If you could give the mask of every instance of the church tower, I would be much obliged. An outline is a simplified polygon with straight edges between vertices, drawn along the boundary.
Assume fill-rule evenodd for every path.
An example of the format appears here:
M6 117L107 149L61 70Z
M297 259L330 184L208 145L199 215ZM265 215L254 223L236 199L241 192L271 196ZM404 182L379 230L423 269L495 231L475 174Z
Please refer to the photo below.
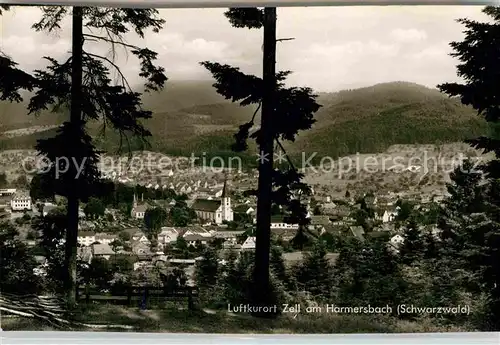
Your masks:
M133 201L132 208L136 208L137 206L137 200L136 195L134 192Z
M226 175L224 183L221 197L222 219L224 221L233 221L233 213L231 205L231 201L230 194L227 182L227 177Z

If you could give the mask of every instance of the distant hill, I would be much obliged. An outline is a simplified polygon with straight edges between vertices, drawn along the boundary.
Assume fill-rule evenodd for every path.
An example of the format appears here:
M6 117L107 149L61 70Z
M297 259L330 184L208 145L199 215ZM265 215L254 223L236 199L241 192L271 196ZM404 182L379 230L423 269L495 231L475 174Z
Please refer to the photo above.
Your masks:
M5 101L0 101L0 133L11 130L36 126L43 126L60 124L67 118L67 114L55 114L48 111L44 111L39 115L28 115L27 109L29 102L30 94L26 93L23 95L24 101L20 103L12 103Z
M358 152L363 153L383 151L393 144L419 144L455 142L487 133L488 128L485 122L477 116L473 110L463 106L456 100L447 98L437 90L407 82L392 82L369 87L332 93L319 93L318 102L323 106L316 115L317 122L311 130L300 133L295 143L287 145L288 151L298 158L303 150L309 154L317 151L319 157L326 155L334 157ZM255 107L241 107L226 100L215 92L210 82L174 82L169 83L163 92L146 94L143 98L145 108L153 110L155 116L145 123L152 133L151 149L174 155L190 155L194 152L197 156L206 153L207 157L218 155L224 156L233 155L230 146L238 126L252 117ZM0 107L0 119L3 131L36 125L49 125L60 122L64 116L44 113L38 120L26 115L22 105L10 105L3 103ZM0 148L31 148L37 137L53 135L53 129L45 133L37 133L21 137L0 139ZM117 150L119 141L117 134L108 130L105 137L97 137L99 145L110 150ZM256 161L253 153L240 155L249 162ZM136 142L131 142L131 149L140 149ZM96 133L100 127L94 126L91 130Z
M402 82L394 82L375 85L370 87L319 95L319 101L323 106L316 115L317 122L312 129L303 133L293 145L293 151L318 152L318 155L328 155L334 157L358 152L363 153L384 151L393 144L425 144L453 142L475 137L487 133L488 129L486 122L477 116L474 110L464 106L457 100L449 98L438 91L417 84Z

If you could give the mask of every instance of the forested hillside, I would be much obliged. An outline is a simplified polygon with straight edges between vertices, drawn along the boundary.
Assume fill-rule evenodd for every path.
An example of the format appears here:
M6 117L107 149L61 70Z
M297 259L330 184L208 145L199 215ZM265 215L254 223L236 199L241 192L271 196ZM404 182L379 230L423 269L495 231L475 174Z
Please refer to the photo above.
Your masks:
M299 157L301 152L318 153L317 158L326 155L334 158L340 155L383 151L392 144L420 144L454 142L484 134L488 129L485 122L476 116L472 110L463 106L456 100L450 99L435 90L420 85L403 82L377 84L366 88L319 94L318 102L323 106L316 115L317 121L312 130L298 136L297 141L287 148L291 155ZM238 126L251 117L255 108L238 106L217 95L209 82L172 82L166 90L159 94L146 94L143 104L155 114L146 122L153 135L150 141L150 149L174 155L199 155L206 153L208 157L216 155L224 156L231 155L230 146ZM0 108L0 120L4 131L38 125L50 125L60 123L65 115L43 114L39 117L26 115L25 104L15 105L3 103ZM31 148L37 138L51 136L54 132L54 128L44 132L0 139L0 149ZM95 135L101 146L111 150L119 149L119 136L108 128L103 135ZM250 164L255 158L251 152L242 155ZM102 134L102 128L96 126L90 131ZM131 142L131 149L141 149L138 143Z

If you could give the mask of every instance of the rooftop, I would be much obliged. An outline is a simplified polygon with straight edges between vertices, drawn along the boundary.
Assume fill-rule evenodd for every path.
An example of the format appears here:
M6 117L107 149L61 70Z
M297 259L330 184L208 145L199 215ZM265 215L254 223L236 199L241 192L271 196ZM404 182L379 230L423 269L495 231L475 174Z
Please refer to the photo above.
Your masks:
M189 232L195 234L211 235L210 234L207 230L200 226L189 226L187 227L177 228L178 232L183 236L185 233Z
M176 228L172 227L163 227L162 226L161 231L159 235L174 233L178 234L179 232Z
M196 199L193 204L192 207L193 210L198 211L211 212L215 212L220 206L222 201L218 200L198 199Z
M99 233L97 234L96 235L96 239L114 239L118 236L114 235L105 233Z
M237 236L239 236L245 233L245 231L217 231L214 235L213 234L214 238L231 238Z
M362 241L364 240L365 231L364 231L363 227L359 226L352 226L351 225L350 230L353 236Z
M329 216L318 215L314 215L310 217L311 222L310 225L326 225L330 224L330 221Z
M94 256L95 255L113 255L114 253L114 252L111 247L107 244L94 244L92 247Z
M147 204L141 204L136 206L135 206L132 211L133 212L146 212L146 211L149 207L149 205Z
M194 241L206 241L207 239L207 237L202 236L198 234L190 234L183 237L185 240L189 242Z
M285 262L285 264L290 265L294 264L295 263L299 263L303 261L305 252L292 252L290 253L283 253L283 258ZM338 253L327 253L325 256L331 265L334 265L339 255Z
M250 208L255 209L255 207L250 206L252 205L245 204L241 204L243 205L239 205L234 208L234 212L237 213L247 213Z

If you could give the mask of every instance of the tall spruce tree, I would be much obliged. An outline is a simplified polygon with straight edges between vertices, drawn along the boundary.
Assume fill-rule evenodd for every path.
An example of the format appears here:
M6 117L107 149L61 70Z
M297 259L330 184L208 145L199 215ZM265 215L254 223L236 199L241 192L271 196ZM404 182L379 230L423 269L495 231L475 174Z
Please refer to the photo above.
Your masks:
M403 231L403 235L404 241L402 245L399 250L399 255L403 263L410 265L414 263L422 257L424 253L424 248L425 244L423 236L415 217L411 217L405 227Z
M274 303L268 299L271 293L269 265L270 255L270 229L272 203L283 206L286 213L286 221L296 223L303 227L308 223L306 208L301 199L311 192L308 186L301 182L302 176L286 154L282 141L293 141L300 130L308 130L314 122L313 115L320 107L316 101L316 97L310 88L286 87L284 83L290 71L276 72L276 42L281 40L276 38L276 8L238 8L229 10L224 14L235 28L263 29L263 78L243 73L237 67L206 61L200 63L213 75L216 81L214 86L219 94L243 106L256 105L256 110L251 120L240 126L240 130L235 135L234 151L244 151L248 149L247 140L250 138L255 140L259 148L259 173L258 190L248 192L258 196L257 216L255 270L254 270L252 302L257 305L269 305ZM285 169L274 168L274 158L275 146L286 155L289 164ZM252 133L257 114L261 110L261 127ZM271 313L259 314L255 316L270 317Z
M89 121L101 121L104 130L108 127L120 134L120 139L128 143L131 136L138 137L145 142L150 133L140 121L151 117L151 112L143 109L141 105L141 94L132 89L114 59L102 56L85 49L85 42L96 41L111 45L113 54L118 47L124 48L139 59L141 66L140 76L145 78L145 92L160 90L167 79L163 68L155 66L156 53L147 48L143 48L126 43L124 36L132 30L143 39L147 29L157 33L163 26L164 20L158 17L158 12L153 9L131 9L92 7L41 6L42 18L32 26L37 31L50 32L61 29L61 22L68 16L72 16L72 55L62 62L50 57L44 57L48 63L46 70L36 70L33 76L36 82L34 96L30 99L29 110L31 114L38 114L41 110L49 109L54 112L69 111L70 115L68 121L61 126L55 137L39 141L36 149L51 160L50 171L43 177L53 181L54 193L67 197L68 202L67 213L68 220L65 245L65 292L69 306L76 304L76 257L79 202L88 200L95 192L100 181L100 174L98 170L99 153L94 144L93 139L87 131ZM113 70L120 76L118 84L114 82L110 75Z
M362 243L354 243L341 249L338 260L335 265L335 271L340 304L347 305L367 304L378 305L383 305L387 304L391 305L400 303L405 300L407 289L407 285L396 256L388 247L384 241L375 241L371 242L369 241Z
M500 81L498 77L500 70L500 7L487 6L482 12L492 19L488 22L480 22L464 18L457 21L465 26L464 40L450 44L453 49L452 56L458 59L457 73L462 79L463 83L447 83L437 86L440 90L452 97L458 97L463 104L473 107L491 126L491 131L490 135L467 141L475 148L494 153L496 158L487 163L483 167L489 182L488 190L485 194L486 211L480 218L475 217L472 236L465 241L465 245L468 249L467 262L473 266L480 267L481 285L490 298L491 321L490 328L498 329L500 325L500 225L498 217L499 206L498 187L500 176L500 138L498 131L500 120L500 102L499 93Z
M328 300L332 295L333 289L332 268L326 256L326 248L322 242L318 241L313 248L313 250L305 255L303 263L298 269L296 273L296 277L297 281L302 288L310 293L313 299L320 300Z
M2 255L0 255L0 273L2 277L0 284L0 288L3 293L16 293L22 290L24 294L34 293L38 293L37 289L40 285L38 281L41 280L34 273L37 264L30 252L28 247L24 242L19 239L19 231L10 223L2 220L0 223L0 243L2 250Z
M438 225L441 230L440 236L443 241L448 242L447 249L459 252L463 249L469 239L471 234L466 231L473 220L470 216L475 214L479 214L486 211L486 185L481 184L482 174L475 170L474 164L470 160L466 160L450 174L451 183L447 184L447 190L449 194L448 198L444 200L442 209L438 217Z
M285 263L283 257L283 252L282 248L277 246L272 246L271 251L270 264L272 272L273 272L277 279L284 283L287 283L287 275Z
M481 255L482 249L476 246L476 240L482 241L481 236L482 231L486 229L483 225L488 224L486 209L486 185L481 183L482 174L474 170L473 163L467 160L450 174L451 181L447 186L449 197L444 200L441 211L438 217L438 226L441 231L439 235L437 263L442 267L442 271L447 271L445 276L456 285L455 290L474 286L478 287L481 283L479 266L474 268L473 256Z
M215 249L211 247L206 247L202 255L203 259L198 262L196 266L195 271L196 281L199 286L205 288L211 288L215 286L217 282L217 278L219 273L219 258L218 253Z

